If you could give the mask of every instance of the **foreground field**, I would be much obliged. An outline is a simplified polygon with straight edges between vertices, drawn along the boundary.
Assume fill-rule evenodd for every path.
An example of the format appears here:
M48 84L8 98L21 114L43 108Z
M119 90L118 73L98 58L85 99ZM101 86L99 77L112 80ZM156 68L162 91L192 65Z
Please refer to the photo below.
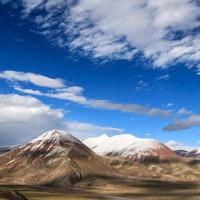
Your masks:
M107 200L164 200L200 200L200 185L193 183L174 183L155 181L134 181L119 179L115 179L95 178L82 181L77 185L73 187L66 189L62 189L50 187L40 187L22 186L0 185L0 200L63 200L98 200L102 199Z

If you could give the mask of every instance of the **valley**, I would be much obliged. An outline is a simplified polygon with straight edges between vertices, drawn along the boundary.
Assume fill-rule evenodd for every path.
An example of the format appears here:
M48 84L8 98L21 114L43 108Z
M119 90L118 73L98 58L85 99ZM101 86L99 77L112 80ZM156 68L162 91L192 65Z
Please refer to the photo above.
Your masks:
M87 179L82 181L76 186L64 189L52 187L37 186L28 186L0 185L0 200L39 200L41 199L46 200L109 200L171 200L200 200L200 185L195 183L178 183L155 181L138 181L134 180L114 179L96 178ZM13 195L17 192L21 197ZM3 195L2 190L4 193Z

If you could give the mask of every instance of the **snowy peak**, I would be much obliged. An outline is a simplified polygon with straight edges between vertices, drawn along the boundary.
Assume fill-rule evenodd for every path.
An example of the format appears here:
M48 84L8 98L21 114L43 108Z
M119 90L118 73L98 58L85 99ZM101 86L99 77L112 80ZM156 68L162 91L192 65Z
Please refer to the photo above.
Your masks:
M134 146L133 145L133 144L138 145L138 149L139 148L142 150L150 146L153 147L151 146L159 145L159 142L155 140L145 139L141 139L134 136L130 134L119 134L121 135L117 135L110 137L106 135L103 135L99 137L93 138L89 138L84 141L84 145L85 144L91 148L95 148L95 151L98 153L103 155L104 154L111 152L119 152L126 151Z
M95 152L100 155L116 155L124 158L126 157L137 160L139 159L152 158L157 158L163 160L170 158L172 158L173 159L177 157L175 153L173 151L163 144L156 140L150 139L145 139L136 137L130 134L124 134L120 135L116 135L111 137L106 136L102 136L95 138L89 138L84 141L84 145L85 144Z
M83 141L85 142L83 142L86 146L90 146L91 149L95 148L97 146L102 143L103 143L109 139L109 138L110 137L105 134L102 135L98 137L93 138L89 138Z
M98 137L90 138L89 138L83 141L85 142L82 142L91 148L103 145L105 143L109 143L111 148L115 146L119 149L121 146L125 146L122 144L126 144L126 146L129 144L131 144L133 140L139 139L134 136L130 134L125 134L117 135L110 137L105 134L102 135Z
M46 132L41 135L35 139L30 142L31 143L44 142L48 141L49 143L50 141L57 142L67 142L76 143L80 143L80 141L76 138L70 134L60 130L53 130Z
M46 149L47 151L52 150L56 148L57 149L64 146L73 146L77 144L80 145L80 144L83 145L79 140L70 134L60 130L52 130L47 132L46 132L41 135L35 139L31 141L26 145L24 145L28 147L25 149L30 149L30 151L32 151L43 150L45 153Z

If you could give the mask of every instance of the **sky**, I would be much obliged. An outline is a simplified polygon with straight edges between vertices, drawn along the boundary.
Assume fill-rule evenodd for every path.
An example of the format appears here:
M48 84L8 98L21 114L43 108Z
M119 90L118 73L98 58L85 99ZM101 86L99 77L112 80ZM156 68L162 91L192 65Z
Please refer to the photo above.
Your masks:
M44 132L53 129L61 129L71 133L81 139L105 134L112 135L126 133L132 134L138 137L157 139L172 146L185 147L200 147L200 141L200 42L200 6L199 1L191 0L169 0L164 2L157 0L112 0L108 1L92 0L18 0L14 1L8 0L0 0L0 137L0 145L3 146L23 144Z

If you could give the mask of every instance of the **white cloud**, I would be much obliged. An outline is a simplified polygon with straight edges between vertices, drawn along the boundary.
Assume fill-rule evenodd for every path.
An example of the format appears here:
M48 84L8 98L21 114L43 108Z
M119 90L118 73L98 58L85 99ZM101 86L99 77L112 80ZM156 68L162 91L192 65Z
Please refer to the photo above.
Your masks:
M54 109L43 103L37 99L29 96L24 96L13 94L8 94L6 95L0 94L0 111L1 115L0 120L0 146L13 145L25 143L41 134L46 131L53 129L62 129L76 136L81 139L85 139L87 137L97 135L104 133L116 133L123 132L123 129L116 128L112 127L108 127L100 126L90 123L84 123L82 122L65 120L63 111L59 109Z
M147 83L142 80L141 80L137 83L136 90L141 90L147 87L148 85L148 83Z
M173 150L180 150L193 151L194 150L199 148L195 147L188 146L182 143L176 142L178 141L171 140L166 143L165 144L170 148Z
M61 120L63 119L63 111L58 109L53 109L43 103L37 99L29 96L22 96L14 94L10 94L8 95L0 95L0 111L1 115L0 120L0 145L11 145L15 144L22 143L30 139L35 135L44 131L55 128L61 128L62 126Z
M186 129L191 128L195 126L196 126L200 125L200 115L192 114L194 115L189 116L187 119L183 120L178 120L173 122L169 124L165 127L162 129L165 131L177 131Z
M136 104L125 104L115 103L104 100L89 100L88 105L95 108L111 110L118 110L122 112L134 113L142 115L151 116L169 117L172 113L172 111L170 110L163 110L158 108L154 108L148 107L142 105Z
M182 108L178 110L177 113L179 115L188 115L192 114L192 111L189 110L185 108Z
M162 75L158 77L157 76L157 80L167 80L171 77L170 76L169 74L164 74L166 75Z
M43 35L47 36L50 40L62 47L69 47L73 50L78 50L82 49L82 53L96 58L111 59L125 59L129 60L133 58L137 52L141 53L147 58L151 58L154 62L155 66L165 68L170 63L176 61L186 61L199 62L200 58L200 34L194 30L200 27L200 7L197 1L189 0L170 0L166 1L154 0L111 0L107 1L95 0L72 0L68 1L62 0L21 0L23 7L23 13L29 15L33 11L40 10L42 14L38 14L35 18L35 22Z
M80 87L74 87L80 89L76 92L69 91L71 87L65 89L61 89L50 92L45 93L38 90L26 89L22 88L18 86L13 88L17 90L24 93L42 96L46 96L47 97L61 99L77 103L86 107L94 108L96 109L113 110L117 110L123 112L134 113L142 115L151 116L169 117L172 113L172 111L170 110L164 110L157 108L152 108L137 104L128 104L116 103L105 100L101 100L89 99L83 96L82 91L84 90Z
M70 102L77 103L86 107L98 109L111 110L117 110L123 112L134 113L142 115L151 116L168 117L172 114L172 110L166 110L158 108L153 108L145 106L138 104L129 104L117 103L105 100L99 99L101 100L95 99L90 99L84 96L83 93L84 89L79 86L72 86L68 87L62 84L64 81L60 79L54 79L38 74L20 72L12 71L5 71L0 73L0 77L7 80L12 81L14 80L17 83L11 86L17 91L24 93L38 96L42 96L70 101ZM49 91L44 91L33 89L28 88L24 89L18 84L25 81L41 87L49 87L53 88ZM141 80L138 84L142 87L146 87L146 84ZM63 88L56 88L61 86Z
M41 74L30 73L20 72L8 70L6 71L0 72L0 78L5 79L12 81L24 82L28 82L33 84L37 86L47 87L52 88L60 88L65 87L64 82L63 80L59 79L53 79L46 76L40 75Z
M167 107L172 107L173 105L173 103L169 102L167 105Z
M15 120L15 122L22 122L31 121L37 118L41 118L41 116L48 117L56 118L59 119L63 117L63 114L61 110L54 110L50 108L51 107L45 105L41 102L35 98L28 96L22 96L14 94L10 94L12 95L0 95L0 111L1 115L0 122L11 120L11 121Z
M39 8L39 7L43 2L43 0L22 0L23 7L25 8L24 11L27 15L28 14L33 10Z
M54 79L38 74L28 73L13 71L4 71L0 73L0 77L9 81L14 81L18 84L12 85L15 90L24 93L33 95L42 96L70 101L88 107L98 109L113 110L117 110L122 112L126 112L139 114L149 116L155 116L168 117L172 114L172 110L165 110L157 108L152 108L145 106L137 104L128 104L116 103L105 100L92 99L86 98L83 94L84 89L79 86L72 86L68 87L64 85L64 80L60 79ZM39 90L27 88L26 89L22 88L19 84L21 82L29 82L35 85L42 87L49 87L53 89L46 92ZM138 87L142 88L147 86L148 84L143 81L138 82Z
M172 0L165 2L157 0L144 0L140 1L124 0L104 2L97 0L91 1L87 0L83 0L71 9L71 22L72 30L75 36L72 40L71 45L74 48L78 48L82 47L84 51L92 53L94 57L103 57L107 56L116 57L123 55L122 58L132 58L134 54L127 56L127 54L130 54L130 49L134 48L143 52L146 57L152 57L155 61L156 65L161 66L166 64L171 61L182 58L187 58L192 60L191 56L200 51L193 42L193 40L199 41L199 37L194 38L190 35L180 39L173 40L166 36L171 35L176 31L188 32L199 26L198 18L200 15L199 9L197 5L194 1L185 0L181 1L176 0ZM111 49L114 51L104 51L105 47Z

